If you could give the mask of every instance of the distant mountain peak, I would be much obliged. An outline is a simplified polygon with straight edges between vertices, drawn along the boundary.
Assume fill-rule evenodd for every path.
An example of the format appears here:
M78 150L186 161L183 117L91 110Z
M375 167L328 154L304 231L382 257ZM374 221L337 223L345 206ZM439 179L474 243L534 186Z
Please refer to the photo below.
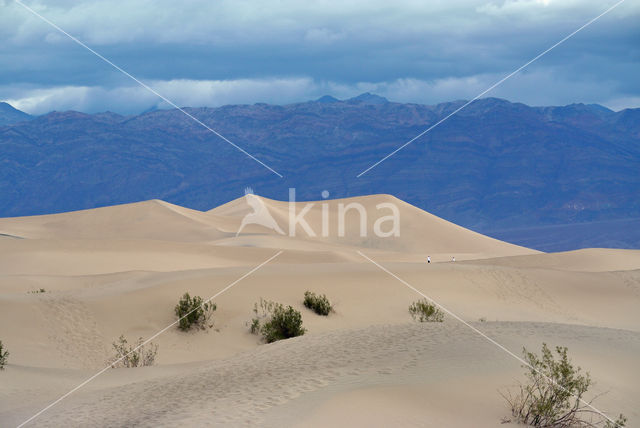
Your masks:
M21 112L21 111L15 108L10 104L9 103L0 101L0 111L3 112Z
M570 118L574 118L577 120L585 120L584 117L589 117L600 120L615 116L617 114L608 108L598 104L573 103L568 105L561 106L539 107L538 109L546 114L550 118L553 120L567 120Z
M4 102L0 102L0 126L9 125L29 120L33 118L32 116L15 108L8 103Z
M482 98L476 99L473 103L489 105L509 105L516 104L516 103L502 98L494 97L485 97L487 98Z
M372 104L379 105L389 103L389 100L384 97L367 92L352 98L348 99L347 102L353 104Z
M333 103L340 102L340 100L332 96L328 95L324 95L316 100L316 102L321 103Z
M565 107L571 107L577 110L581 110L590 112L598 114L613 114L614 111L606 107L599 104L595 104L574 103Z

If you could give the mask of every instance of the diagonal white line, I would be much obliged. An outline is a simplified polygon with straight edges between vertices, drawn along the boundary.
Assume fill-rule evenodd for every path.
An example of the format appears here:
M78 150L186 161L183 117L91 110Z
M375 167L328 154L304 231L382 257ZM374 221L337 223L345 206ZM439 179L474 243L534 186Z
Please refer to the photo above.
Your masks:
M426 295L395 274L384 267L358 250L356 252L366 259L413 291L432 302L442 310L486 340L500 349L527 367L531 369L565 391L568 392L565 388L532 366L520 357L466 321L430 297ZM577 397L580 401L582 403L611 422L616 426L614 421L601 411L596 408L592 405L581 398Z
M172 327L179 323L181 319L183 319L198 309L197 307L153 335L129 352L118 359L113 361L104 368L81 383L48 405L20 424L17 428L20 428L27 424L84 386L108 370L114 365L121 361L129 355L148 343L165 332ZM231 283L214 295L204 301L203 304L207 303L219 296L244 279L280 255L284 251L280 250L274 255L249 271Z
M223 140L261 165L282 179L283 176L266 164L249 153L241 147L237 145L218 132L207 125L177 105L172 101L159 93L126 71L78 39L67 32L51 21L23 3L19 0L13 0L18 4L34 15L60 32L65 35L79 45L83 47L105 62L131 79L181 112L185 115Z
M620 0L612 6L571 33L524 64L483 91L454 111L443 118L384 157L357 175L357 179L404 148L432 130L462 110L475 101L501 84L543 56L567 40L605 15L625 1L626 0Z

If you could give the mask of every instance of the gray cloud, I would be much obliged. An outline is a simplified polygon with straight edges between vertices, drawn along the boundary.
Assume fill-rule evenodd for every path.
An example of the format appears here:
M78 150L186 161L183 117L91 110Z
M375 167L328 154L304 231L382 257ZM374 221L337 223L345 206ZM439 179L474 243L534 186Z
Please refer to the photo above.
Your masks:
M33 8L182 105L214 105L261 102L284 103L308 100L327 93L344 98L368 90L398 101L434 103L473 96L608 7L600 2L537 0L479 2L466 0L426 2L398 1L392 4L386 1L303 2L207 1L178 2L165 0L124 2L90 0L85 2L65 1L28 2ZM0 3L0 64L0 97L32 113L60 110L138 112L158 104L157 99L11 1ZM638 106L640 84L636 77L640 55L640 3L627 2L491 94L531 104L562 104L574 102L598 102L617 108Z
M503 77L497 73L459 78L451 77L430 81L408 78L385 82L364 82L348 83L315 81L309 78L248 79L215 81L189 80L154 81L149 83L152 88L180 106L207 106L214 107L230 104L251 104L261 102L287 104L317 98L325 94L332 94L339 98L349 98L364 92L373 92L386 97L393 101L432 104L445 100L470 99ZM0 87L0 92L14 94L6 100L15 107L32 114L42 114L54 110L74 110L92 113L109 110L127 114L133 114L152 108L171 108L166 103L150 92L138 85L129 85L109 88L94 86L59 86L45 89L35 88L18 90ZM589 81L561 80L549 69L517 76L487 95L500 97L533 105L561 105L572 99L587 103L599 103L616 110L639 104L640 97L628 97L613 95L616 81L602 82L596 88Z

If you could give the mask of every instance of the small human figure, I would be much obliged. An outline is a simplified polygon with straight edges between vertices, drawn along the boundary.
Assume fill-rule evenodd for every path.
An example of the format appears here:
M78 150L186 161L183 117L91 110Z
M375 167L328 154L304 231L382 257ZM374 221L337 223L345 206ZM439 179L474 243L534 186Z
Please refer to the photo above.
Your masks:
M431 262L430 256L428 256L427 259L427 263L430 264Z
M452 262L455 262L455 256L452 257Z

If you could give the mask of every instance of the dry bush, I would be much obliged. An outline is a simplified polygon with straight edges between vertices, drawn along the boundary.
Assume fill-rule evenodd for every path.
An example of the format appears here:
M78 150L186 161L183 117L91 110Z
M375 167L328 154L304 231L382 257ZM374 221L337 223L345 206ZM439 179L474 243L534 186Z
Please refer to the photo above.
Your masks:
M261 297L259 302L254 304L253 313L254 311L254 316L251 321L251 332L255 334L259 333L260 327L263 321L271 316L275 307L280 304L273 301L265 300Z
M116 354L108 363L112 368L121 367L131 368L135 367L150 366L154 364L158 349L158 345L151 342L143 346L143 338L140 337L135 344L129 345L124 335L121 335L118 340L112 344Z
M9 352L5 349L3 347L2 341L0 341L0 370L4 370L4 367L8 360Z
M430 302L426 299L422 299L412 303L409 308L409 312L414 320L421 322L444 322L444 314L437 306Z
M566 347L556 347L557 360L546 344L543 344L541 358L523 348L524 358L528 365L523 366L526 370L527 383L518 385L518 389L514 392L500 393L505 398L516 422L537 427L567 428L572 427L594 427L617 428L625 426L626 418L621 414L613 423L608 419L585 404L582 398L591 384L591 379L588 372L583 374L580 367L574 366L568 358Z

